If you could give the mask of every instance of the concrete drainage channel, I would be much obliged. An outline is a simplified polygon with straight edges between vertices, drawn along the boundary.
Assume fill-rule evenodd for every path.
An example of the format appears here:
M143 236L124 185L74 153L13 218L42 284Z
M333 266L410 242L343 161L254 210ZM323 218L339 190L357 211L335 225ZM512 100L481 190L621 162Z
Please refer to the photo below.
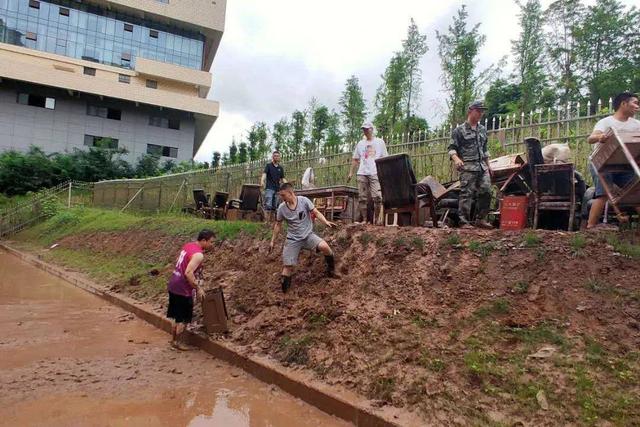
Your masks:
M229 345L212 340L206 336L190 332L188 338L191 344L196 346L215 357L240 368L263 382L276 385L284 391L327 413L341 418L358 426L376 427L397 426L400 425L379 414L374 414L363 405L352 401L333 392L306 383L305 379L299 378L287 369L240 353ZM0 248L28 263L64 280L109 302L135 315L141 319L170 334L171 327L169 320L140 303L132 299L109 291L90 281L43 261L36 256L22 252L0 242Z

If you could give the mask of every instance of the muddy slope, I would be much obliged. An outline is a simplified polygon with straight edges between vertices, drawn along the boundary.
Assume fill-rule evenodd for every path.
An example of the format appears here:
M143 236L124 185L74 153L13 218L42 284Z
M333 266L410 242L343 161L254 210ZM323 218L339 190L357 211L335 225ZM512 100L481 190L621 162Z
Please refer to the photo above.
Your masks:
M516 233L414 229L396 229L348 226L325 236L339 258L340 279L325 279L322 258L306 252L301 258L291 291L283 296L279 287L280 253L268 254L268 241L245 238L220 244L206 258L206 276L210 286L224 286L233 331L224 339L246 347L247 351L272 357L284 364L308 369L328 384L340 384L369 397L377 406L391 405L420 413L427 422L451 424L492 423L539 425L609 423L628 425L640 423L640 353L640 264L626 252L618 234L577 235L559 232ZM182 243L169 236L130 232L68 237L59 243L66 249L146 258L150 262L165 266L152 273L168 278L175 253ZM124 281L115 287L121 292L156 302L160 311L166 299L162 293L151 296L136 289L141 285ZM637 232L624 237L639 240Z

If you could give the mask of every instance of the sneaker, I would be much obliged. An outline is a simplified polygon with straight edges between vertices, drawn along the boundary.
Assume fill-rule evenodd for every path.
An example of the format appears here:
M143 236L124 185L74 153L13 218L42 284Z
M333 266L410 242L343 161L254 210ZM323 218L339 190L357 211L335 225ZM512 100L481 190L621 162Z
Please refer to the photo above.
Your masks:
M484 220L477 220L475 224L478 228L489 230L494 228L490 223Z
M328 271L327 270L326 275L328 278L337 279L341 278L341 275L335 271Z
M460 227L458 228L463 229L472 229L475 227L472 224L468 223L461 223Z

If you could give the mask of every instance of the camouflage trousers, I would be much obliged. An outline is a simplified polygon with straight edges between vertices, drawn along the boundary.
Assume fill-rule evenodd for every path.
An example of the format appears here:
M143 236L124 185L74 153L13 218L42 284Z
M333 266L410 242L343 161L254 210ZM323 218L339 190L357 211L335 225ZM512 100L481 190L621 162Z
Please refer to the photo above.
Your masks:
M459 199L459 217L462 224L471 222L475 219L471 217L471 211L473 203L475 202L475 218L480 219L485 219L489 211L491 199L491 181L488 171L464 171L460 173L461 192Z

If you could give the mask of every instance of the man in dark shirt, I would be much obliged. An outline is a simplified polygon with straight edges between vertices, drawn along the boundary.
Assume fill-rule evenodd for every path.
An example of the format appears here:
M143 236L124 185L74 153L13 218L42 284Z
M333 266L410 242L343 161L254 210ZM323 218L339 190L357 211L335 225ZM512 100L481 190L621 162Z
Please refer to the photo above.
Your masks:
M488 138L486 128L479 123L486 108L482 101L474 101L468 106L467 120L452 131L449 153L456 169L460 172L460 180L461 192L459 200L459 211L460 223L462 228L470 228L473 224L481 228L494 228L485 220L489 211L491 198L491 183L489 165L489 155L487 147ZM471 217L471 208L475 201L475 212L476 222Z
M273 215L273 213L277 208L279 203L278 192L281 184L286 183L284 168L279 164L280 160L280 152L276 150L272 155L272 161L266 165L261 178L261 185L264 190L263 204L265 212L270 220Z

